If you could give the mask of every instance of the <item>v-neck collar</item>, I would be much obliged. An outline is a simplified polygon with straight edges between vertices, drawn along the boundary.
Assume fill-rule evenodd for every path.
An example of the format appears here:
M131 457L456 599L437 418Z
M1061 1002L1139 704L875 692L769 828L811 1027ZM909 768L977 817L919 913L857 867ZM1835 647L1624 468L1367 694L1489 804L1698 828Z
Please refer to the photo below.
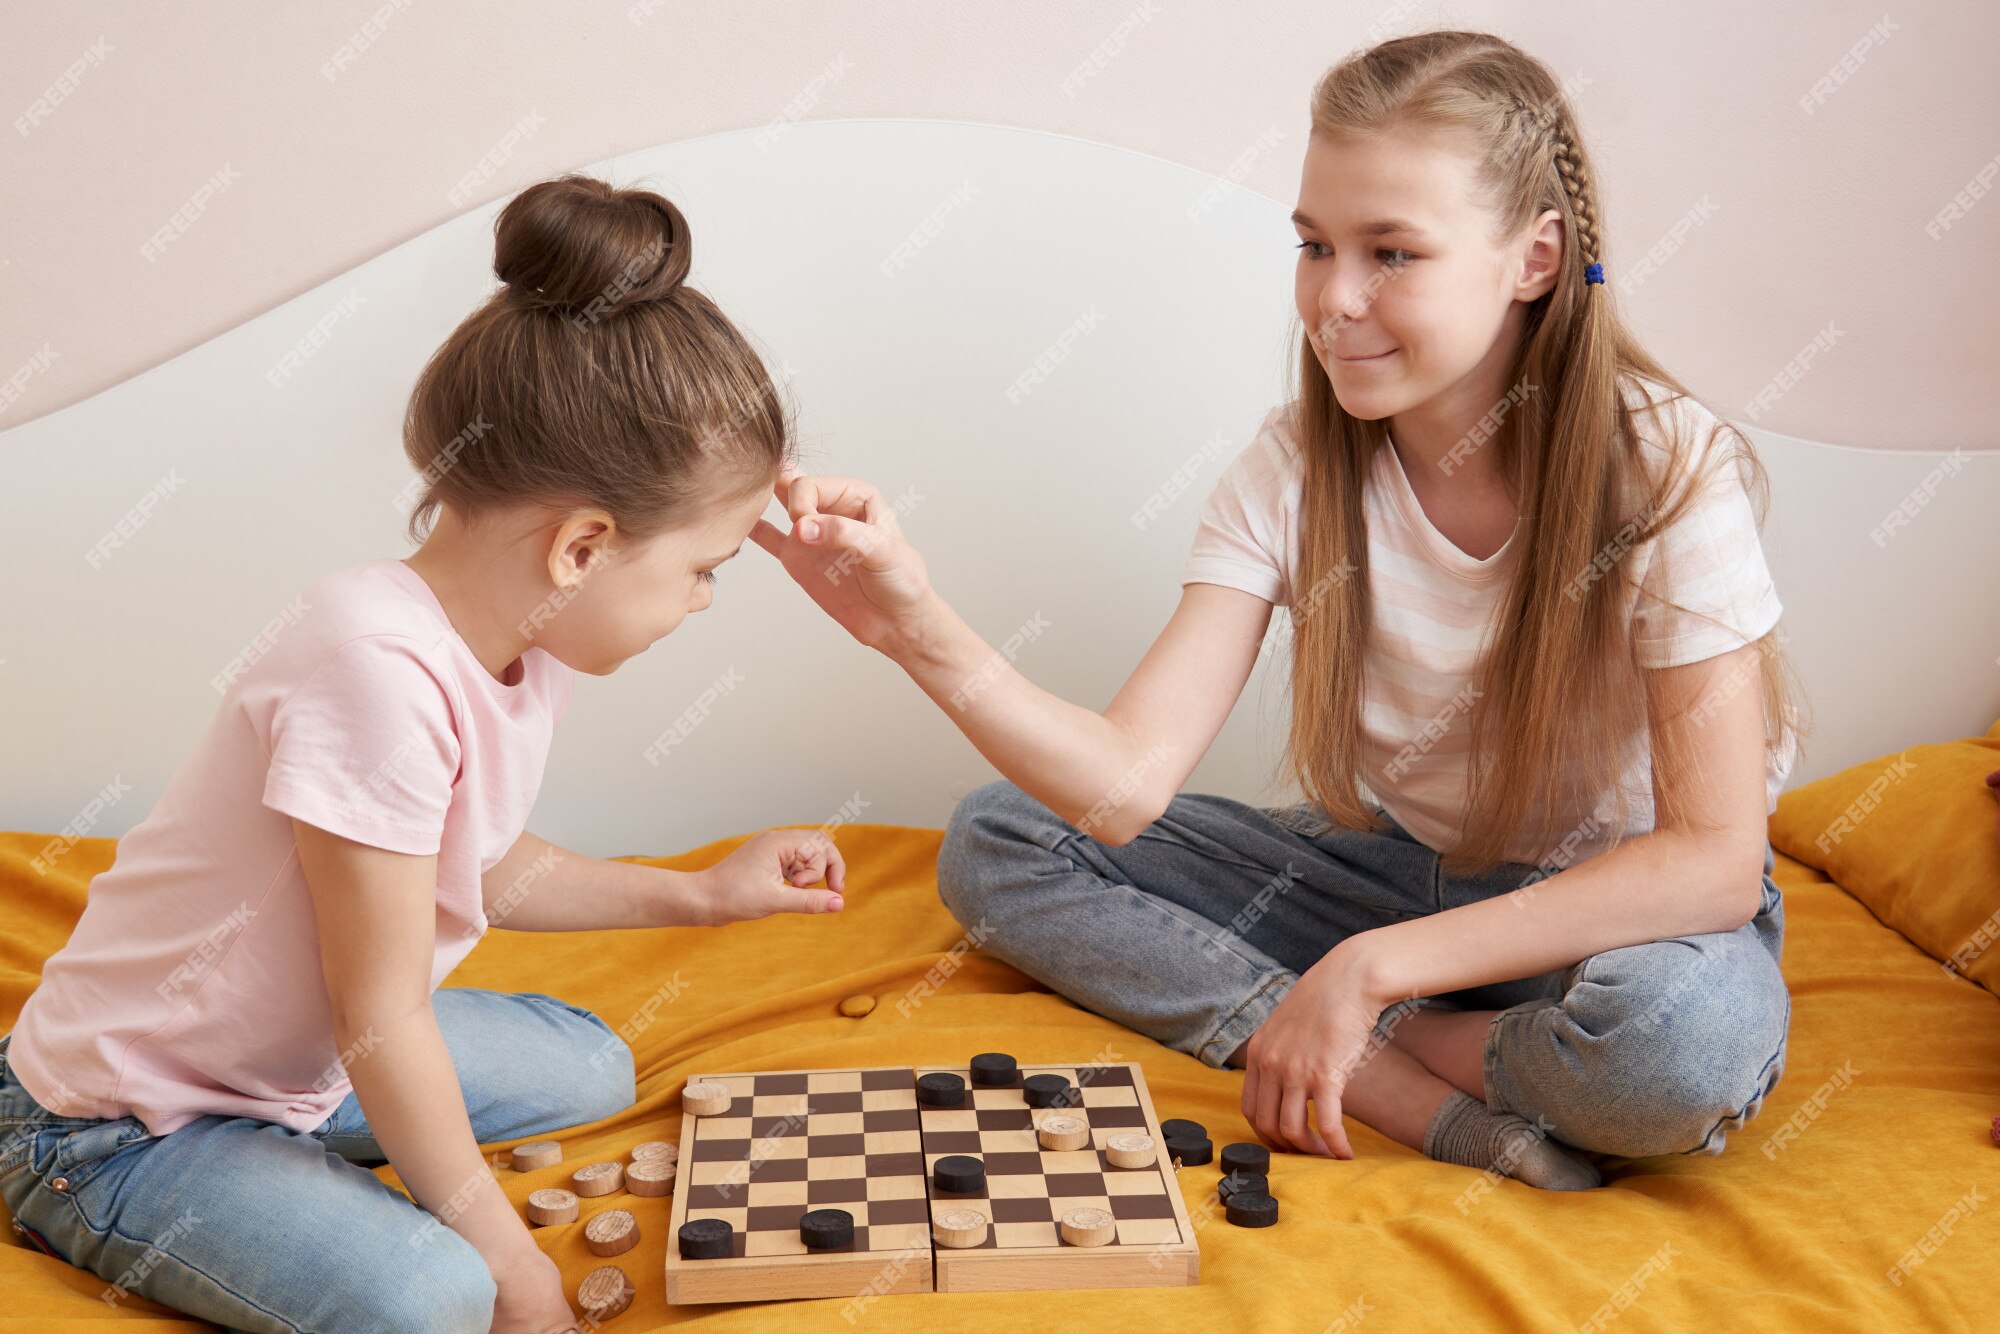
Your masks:
M1434 564L1466 582L1483 582L1501 575L1520 535L1522 520L1518 519L1514 531L1500 548L1487 558L1475 558L1455 544L1432 523L1414 492L1393 441L1385 435L1380 451L1388 460L1378 465L1384 475L1383 484L1425 553Z

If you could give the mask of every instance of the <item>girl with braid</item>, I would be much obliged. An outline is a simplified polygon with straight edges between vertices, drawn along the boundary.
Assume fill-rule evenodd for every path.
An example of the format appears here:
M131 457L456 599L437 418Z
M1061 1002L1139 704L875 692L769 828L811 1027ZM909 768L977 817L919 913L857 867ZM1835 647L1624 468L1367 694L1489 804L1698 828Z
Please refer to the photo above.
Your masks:
M972 791L953 815L938 864L942 898L990 951L1082 1005L1214 1066L1242 1067L1244 1117L1277 1148L1352 1157L1342 1112L1425 1154L1558 1190L1599 1184L1597 1156L1715 1153L1771 1092L1784 1064L1790 1000L1779 967L1783 914L1765 822L1797 754L1796 696L1776 629L1781 609L1758 539L1763 473L1750 447L1637 345L1614 306L1596 178L1571 103L1546 66L1497 36L1446 30L1393 40L1343 59L1316 86L1297 209L1298 385L1221 477L1202 511L1177 611L1102 713L1067 703L1031 685L945 605L875 489L855 480L783 476L790 532L762 522L752 533L855 638L895 659L1007 779ZM1290 625L1289 770L1306 800L1273 808L1179 790L1237 701L1277 607Z

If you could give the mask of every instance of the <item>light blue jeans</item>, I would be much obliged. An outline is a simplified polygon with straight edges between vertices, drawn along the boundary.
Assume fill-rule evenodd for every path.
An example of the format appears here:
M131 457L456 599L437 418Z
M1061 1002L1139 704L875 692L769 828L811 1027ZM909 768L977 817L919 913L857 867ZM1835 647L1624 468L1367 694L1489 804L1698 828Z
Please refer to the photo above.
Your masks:
M1011 783L995 782L968 793L951 819L937 865L941 896L981 947L1086 1008L1219 1068L1252 1035L1302 973L1347 936L1508 893L1527 882L1536 868L1511 863L1478 878L1444 872L1440 856L1383 814L1385 832L1338 830L1310 805L1266 809L1211 795L1180 794L1152 826L1124 846L1108 846L1080 833ZM1743 928L1608 950L1556 972L1423 998L1444 1009L1497 1009L1484 1048L1484 1101L1544 1126L1552 1136L1579 1149L1627 1157L1722 1151L1726 1134L1753 1116L1782 1073L1791 1004L1781 972L1782 903L1767 842L1761 912ZM1390 1032L1391 1010L1376 1027Z
M138 1118L91 1119L54 1117L32 1099L5 1063L8 1038L0 1038L0 1191L24 1240L107 1280L102 1298L113 1307L133 1293L236 1331L398 1331L482 1334L490 1327L496 1289L484 1259L468 1242L367 1169L386 1161L352 1092L320 1127L305 1133L253 1117L204 1115L163 1137L151 1136ZM635 1092L631 1050L594 1013L546 995L443 987L433 993L434 1012L460 1082L475 1137L481 1144L552 1132L604 1118L632 1105Z

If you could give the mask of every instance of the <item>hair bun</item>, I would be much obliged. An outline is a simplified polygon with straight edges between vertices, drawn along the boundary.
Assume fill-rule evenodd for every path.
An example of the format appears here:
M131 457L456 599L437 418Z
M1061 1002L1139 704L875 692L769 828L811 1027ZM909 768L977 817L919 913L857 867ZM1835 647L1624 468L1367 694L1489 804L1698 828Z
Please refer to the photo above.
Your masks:
M607 315L633 304L665 298L677 291L691 269L691 244L687 223L673 203L652 191L616 188L591 176L571 175L529 186L506 205L496 223L495 272L517 300L532 307L554 309L570 315Z

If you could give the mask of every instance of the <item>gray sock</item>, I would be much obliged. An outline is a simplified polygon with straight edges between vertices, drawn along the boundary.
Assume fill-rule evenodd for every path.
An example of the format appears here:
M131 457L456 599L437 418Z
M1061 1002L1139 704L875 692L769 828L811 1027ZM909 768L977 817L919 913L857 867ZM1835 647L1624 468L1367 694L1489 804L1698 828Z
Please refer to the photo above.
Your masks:
M1422 1152L1435 1160L1498 1172L1547 1190L1584 1190L1602 1185L1601 1175L1591 1165L1550 1138L1545 1131L1515 1114L1498 1112L1460 1090L1454 1090L1437 1110L1426 1131Z

